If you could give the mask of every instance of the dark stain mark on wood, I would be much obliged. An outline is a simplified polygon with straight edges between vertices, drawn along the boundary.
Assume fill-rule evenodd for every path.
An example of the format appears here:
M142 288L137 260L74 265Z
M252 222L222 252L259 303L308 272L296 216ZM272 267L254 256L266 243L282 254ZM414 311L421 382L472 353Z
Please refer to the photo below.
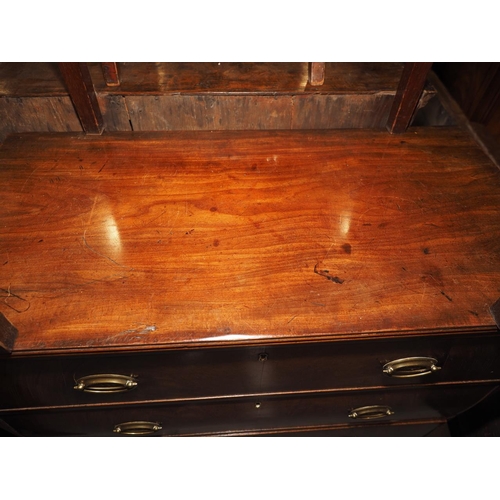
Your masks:
M348 243L346 243L342 245L342 248L346 254L351 254L352 250L352 248L350 244Z
M217 211L217 207L214 206L210 208L211 213L212 212L216 212Z
M429 255L430 253L430 251L428 247L424 247L426 248L422 248L424 249L422 250L424 254Z
M214 247L218 247L220 242L219 241L218 239L214 239L213 244Z
M443 291L441 291L441 294L447 299L451 302L454 300Z
M467 311L477 317L480 315L476 312L471 310Z
M330 275L329 270L320 270L318 269L318 265L316 264L314 268L314 272L319 275L328 279L329 280L338 284L343 284L345 280L343 280L337 276L334 276Z
M194 231L194 229L192 229L188 231L184 234L188 235L191 235Z

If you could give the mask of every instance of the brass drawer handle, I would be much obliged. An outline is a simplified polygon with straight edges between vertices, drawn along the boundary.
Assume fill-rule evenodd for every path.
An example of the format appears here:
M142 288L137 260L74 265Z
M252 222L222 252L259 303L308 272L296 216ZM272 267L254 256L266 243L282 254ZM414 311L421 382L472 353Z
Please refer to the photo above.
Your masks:
M435 372L441 369L441 367L437 366L438 361L436 359L428 357L411 357L391 361L383 366L383 372L391 377L400 378L407 378L427 375Z
M371 419L375 419L382 418L393 415L394 413L390 407L381 405L375 405L371 406L366 406L357 408L353 410L348 414L349 418L366 420Z
M112 374L98 374L82 377L77 380L74 389L84 392L99 393L112 393L125 392L133 389L137 386L137 382L134 376L128 376Z
M132 422L127 422L118 424L114 427L113 432L124 435L134 435L139 436L150 435L162 429L161 424L157 422L141 421L134 421Z

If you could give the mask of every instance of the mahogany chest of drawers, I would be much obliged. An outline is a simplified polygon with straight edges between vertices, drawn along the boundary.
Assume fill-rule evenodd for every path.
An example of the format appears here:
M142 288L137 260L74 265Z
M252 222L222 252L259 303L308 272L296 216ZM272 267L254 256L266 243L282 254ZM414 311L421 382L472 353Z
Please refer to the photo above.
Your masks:
M20 435L120 436L125 435L429 435L445 421L477 403L500 383L500 344L494 305L500 296L500 172L466 135L455 129L416 129L401 137L368 130L111 134L100 136L32 134L10 136L0 150L0 178L5 198L0 212L0 320L0 420Z

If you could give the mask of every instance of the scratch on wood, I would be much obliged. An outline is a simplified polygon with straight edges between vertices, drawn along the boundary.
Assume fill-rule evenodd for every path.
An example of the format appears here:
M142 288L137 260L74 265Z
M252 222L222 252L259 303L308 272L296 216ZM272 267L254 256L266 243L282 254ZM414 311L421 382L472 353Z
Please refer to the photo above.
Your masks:
M172 233L172 231L179 216L180 212L180 210L178 209L171 226L170 227L167 231L167 234L171 235ZM169 225L171 218L169 218L168 222L167 220L167 225Z
M324 258L325 259L327 258L331 250L335 243L335 239L334 239L331 244L327 251L327 252Z
M135 329L131 329L120 332L118 335L134 334L141 335L156 331L157 327L154 325L147 326L141 325L141 326Z
M420 302L422 302L424 298L426 291L427 284L428 283L424 282L424 286L423 291L421 295L421 299Z
M25 181L21 189L21 192L23 192L25 187L29 180L40 167L37 167L33 169L33 170L28 176Z
M31 304L28 300L18 295L11 292L11 286L9 285L8 289L0 288L0 291L8 295L2 295L3 301L6 305L17 313L21 313L25 312L30 309ZM24 301L24 308L19 308L15 307L6 300L11 299L12 298L19 300L23 303Z
M167 210L165 208L159 215L154 217L148 221L143 223L143 225L148 225L155 221L161 217L165 214Z
M89 221L88 219L87 225L90 225L92 218L95 207L97 202L98 196L97 194L94 199L94 202L90 212Z
M88 243L86 239L86 229L83 234L82 238L85 245L90 250L97 255L98 255L108 260L114 264L118 266L123 268L127 268L128 267L121 264L120 264L108 256L102 254L91 247Z

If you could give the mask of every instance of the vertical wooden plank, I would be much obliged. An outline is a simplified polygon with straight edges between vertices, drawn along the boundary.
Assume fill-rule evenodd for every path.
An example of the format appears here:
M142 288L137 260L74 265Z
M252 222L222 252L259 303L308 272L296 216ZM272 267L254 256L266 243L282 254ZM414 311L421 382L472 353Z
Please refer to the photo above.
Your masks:
M74 106L83 128L86 133L91 134L101 134L103 130L103 120L88 68L86 63L59 63L59 67Z
M433 63L406 63L402 75L390 113L387 125L387 129L392 133L401 133L405 132L411 122L414 113L423 90L428 72Z
M102 62L101 65L104 78L107 86L119 86L120 84L118 73L117 64L114 62Z
M314 86L319 86L324 84L325 74L325 62L320 63L316 62L309 62L309 83Z

